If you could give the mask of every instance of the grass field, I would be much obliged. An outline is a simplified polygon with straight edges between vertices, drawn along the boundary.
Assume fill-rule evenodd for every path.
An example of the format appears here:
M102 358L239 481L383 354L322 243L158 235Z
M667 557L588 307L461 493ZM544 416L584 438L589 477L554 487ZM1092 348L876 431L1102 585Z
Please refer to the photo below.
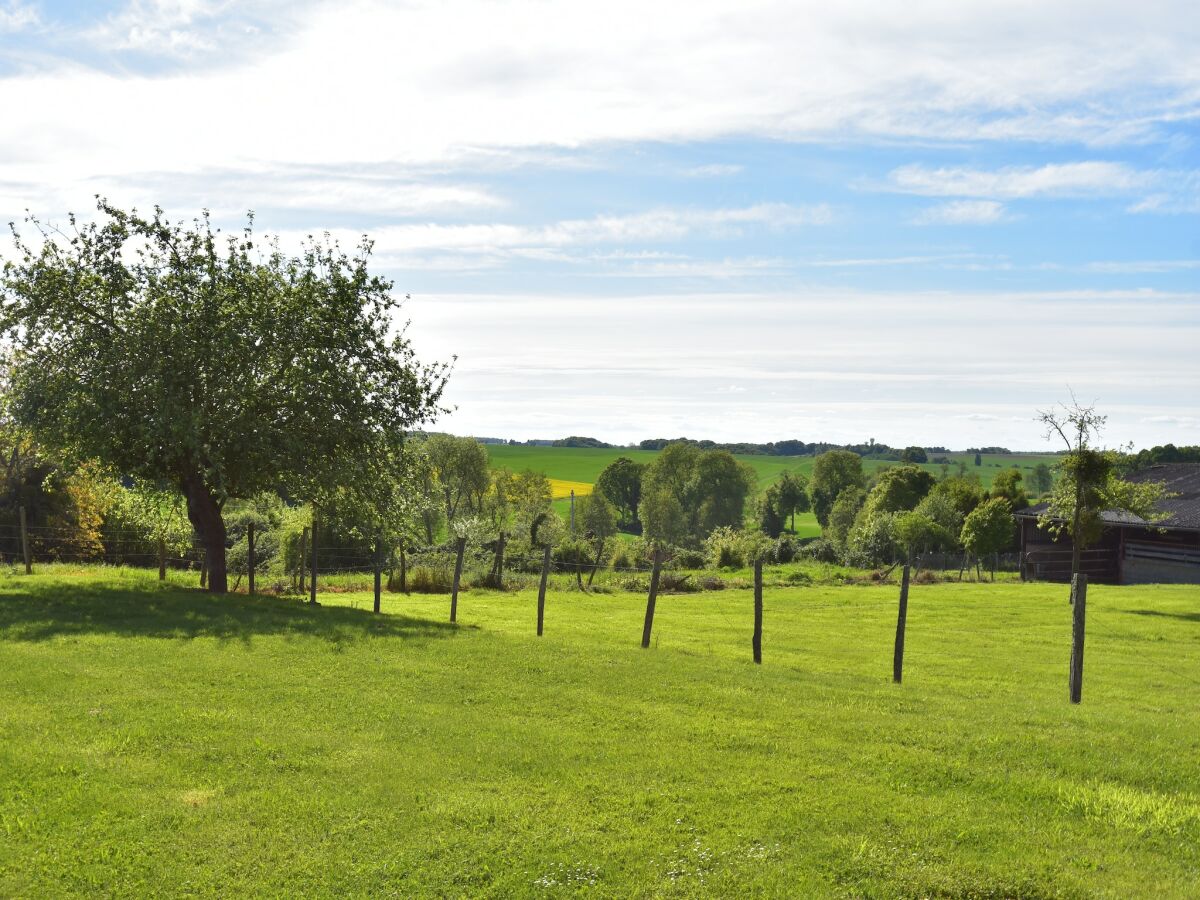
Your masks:
M161 589L150 574L61 570L56 574L0 577L0 896L76 895L515 896L1195 897L1200 893L1200 588L1092 588L1084 705L1065 702L1069 611L1061 585L919 585L911 597L904 685L890 684L895 587L775 588L767 594L763 666L749 662L750 598L745 590L661 598L652 649L638 648L645 597L554 592L549 597L545 638L534 637L534 595L470 592L461 597L459 626L446 624L447 598L385 595L383 617L368 613L368 595L324 595L319 609L281 598L213 598L176 584Z
M492 465L516 470L529 469L542 472L556 483L568 485L562 492L555 488L555 509L562 515L566 515L569 503L561 498L567 495L572 484L592 484L607 465L622 456L644 463L651 461L658 452L615 448L608 449L501 445L489 444L487 448ZM1025 454L983 455L980 467L974 466L974 454L953 453L948 455L951 460L962 462L979 475L985 487L989 486L995 473L1014 466L1027 475L1040 461L1053 465L1058 458L1052 455ZM738 459L750 465L757 474L760 490L777 480L784 471L799 472L811 477L814 457L779 457L756 455L738 455ZM796 534L800 537L815 537L820 535L820 528L813 514L808 513L796 516ZM885 466L899 464L894 462L864 459L864 468L869 474ZM936 475L941 473L942 465L929 463L921 467Z

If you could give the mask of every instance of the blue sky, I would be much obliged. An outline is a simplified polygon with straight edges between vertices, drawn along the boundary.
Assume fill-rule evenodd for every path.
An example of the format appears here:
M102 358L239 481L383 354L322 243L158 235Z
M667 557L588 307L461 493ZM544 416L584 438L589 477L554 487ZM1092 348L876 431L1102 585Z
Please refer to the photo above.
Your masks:
M93 194L187 218L205 207L230 226L252 208L260 226L292 242L325 230L348 244L370 233L378 266L412 297L410 334L423 357L458 357L443 428L519 439L584 433L620 442L676 434L737 440L804 439L1043 448L1034 412L1074 393L1110 414L1110 443L1200 442L1200 19L1186 2L1076 2L744 3L295 3L194 0L83 3L0 0L0 217L19 220L26 208L52 220L90 207Z

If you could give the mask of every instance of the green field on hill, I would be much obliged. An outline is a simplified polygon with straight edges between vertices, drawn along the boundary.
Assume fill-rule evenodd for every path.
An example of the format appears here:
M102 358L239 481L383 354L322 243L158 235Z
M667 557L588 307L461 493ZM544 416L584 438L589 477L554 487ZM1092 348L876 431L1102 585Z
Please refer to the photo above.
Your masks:
M1084 704L1072 708L1065 697L1070 614L1061 585L918 585L910 601L904 685L891 684L895 586L773 588L767 592L763 666L750 662L750 595L742 590L661 597L652 649L639 649L644 595L551 592L545 638L534 636L534 594L469 591L460 599L460 623L447 624L447 597L385 594L383 616L370 614L368 594L323 594L318 608L285 598L204 595L178 581L161 588L150 573L59 568L42 575L0 575L0 896L422 896L1195 897L1200 890L1200 588L1095 586L1090 595Z
M542 472L549 477L592 483L609 463L622 456L641 462L650 462L658 452L617 448L601 449L489 444L487 449L493 465L518 470L526 468ZM980 467L973 466L974 454L953 453L947 455L955 463L960 461L968 466L968 472L977 472L985 487L990 486L994 473L1015 466L1027 474L1041 461L1053 465L1059 458L1052 454L1029 454L983 455ZM797 471L810 476L815 456L787 457L756 455L737 455L738 459L750 465L758 475L760 489L775 481L784 471ZM869 474L885 466L894 466L900 463L864 458L864 468ZM934 474L940 474L943 468L940 464L927 463L920 466Z
M611 448L581 448L488 444L487 448L492 465L517 470L530 469L544 473L547 477L593 484L602 470L621 455L645 464L657 456L657 451ZM1044 462L1052 466L1059 458L1052 454L1034 454L982 455L980 467L974 466L974 454L952 453L947 456L955 463L960 461L968 466L968 471L977 473L985 487L989 487L995 474L1007 468L1017 467L1027 476L1038 463ZM738 459L750 465L758 475L758 487L761 491L779 478L784 471L792 471L811 476L814 456L786 457L759 455L737 455ZM814 516L810 513L796 516L796 534L801 537L819 537L820 528ZM868 474L900 463L864 458L864 469ZM921 468L940 476L944 466L927 462ZM560 515L566 515L569 503L561 500L553 504Z

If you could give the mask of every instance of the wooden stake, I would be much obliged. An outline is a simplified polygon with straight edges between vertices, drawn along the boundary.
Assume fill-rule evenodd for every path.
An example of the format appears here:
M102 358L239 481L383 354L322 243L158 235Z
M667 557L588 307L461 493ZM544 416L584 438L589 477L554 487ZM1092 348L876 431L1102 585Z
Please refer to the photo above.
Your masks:
M309 593L309 604L316 604L317 582L318 573L317 550L317 513L314 505L312 523L309 535L310 540L309 559L310 566Z
M247 526L248 556L248 593L252 596L255 592L255 577L256 573L255 548L255 526L253 522L249 522Z
M166 577L166 551L165 540L160 538L158 542L158 555L159 581L165 581Z
M1085 627L1086 601L1088 578L1085 573L1078 573L1072 578L1071 601L1073 605L1072 630L1072 644L1069 677L1070 702L1078 705L1081 701L1083 674Z
M907 609L910 575L910 566L906 563L903 567L894 650L893 675L894 683L902 683L902 677Z
M458 596L466 541L466 537L459 537L456 542L456 559L452 587L452 597L450 615L450 622L456 622Z
M551 560L551 548L548 544L544 549L542 570L539 585L537 611L537 635L542 637L543 633L545 600L548 576Z
M27 529L27 521L26 508L22 505L19 510L20 530L23 557L25 568L26 575L32 574L32 562Z
M756 664L761 664L762 660L763 593L762 586L762 559L756 559L754 563L754 628L752 640L753 657Z
M657 594L659 585L662 553L661 549L656 548L653 554L653 563L641 646L644 649L649 648L655 610Z
M382 538L377 536L375 544L374 565L374 604L373 611L377 614L381 612L381 594L382 586L381 582L382 572Z
M299 571L299 591L302 595L306 591L307 556L310 530L308 526L304 526L301 537L300 548Z

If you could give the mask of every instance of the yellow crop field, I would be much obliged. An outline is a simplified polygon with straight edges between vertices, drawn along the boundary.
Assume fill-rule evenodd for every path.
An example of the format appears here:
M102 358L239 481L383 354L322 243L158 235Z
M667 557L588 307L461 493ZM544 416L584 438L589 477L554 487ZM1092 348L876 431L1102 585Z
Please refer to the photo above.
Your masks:
M550 482L553 500L567 499L573 489L576 497L590 495L593 490L594 484L583 482L550 478Z

